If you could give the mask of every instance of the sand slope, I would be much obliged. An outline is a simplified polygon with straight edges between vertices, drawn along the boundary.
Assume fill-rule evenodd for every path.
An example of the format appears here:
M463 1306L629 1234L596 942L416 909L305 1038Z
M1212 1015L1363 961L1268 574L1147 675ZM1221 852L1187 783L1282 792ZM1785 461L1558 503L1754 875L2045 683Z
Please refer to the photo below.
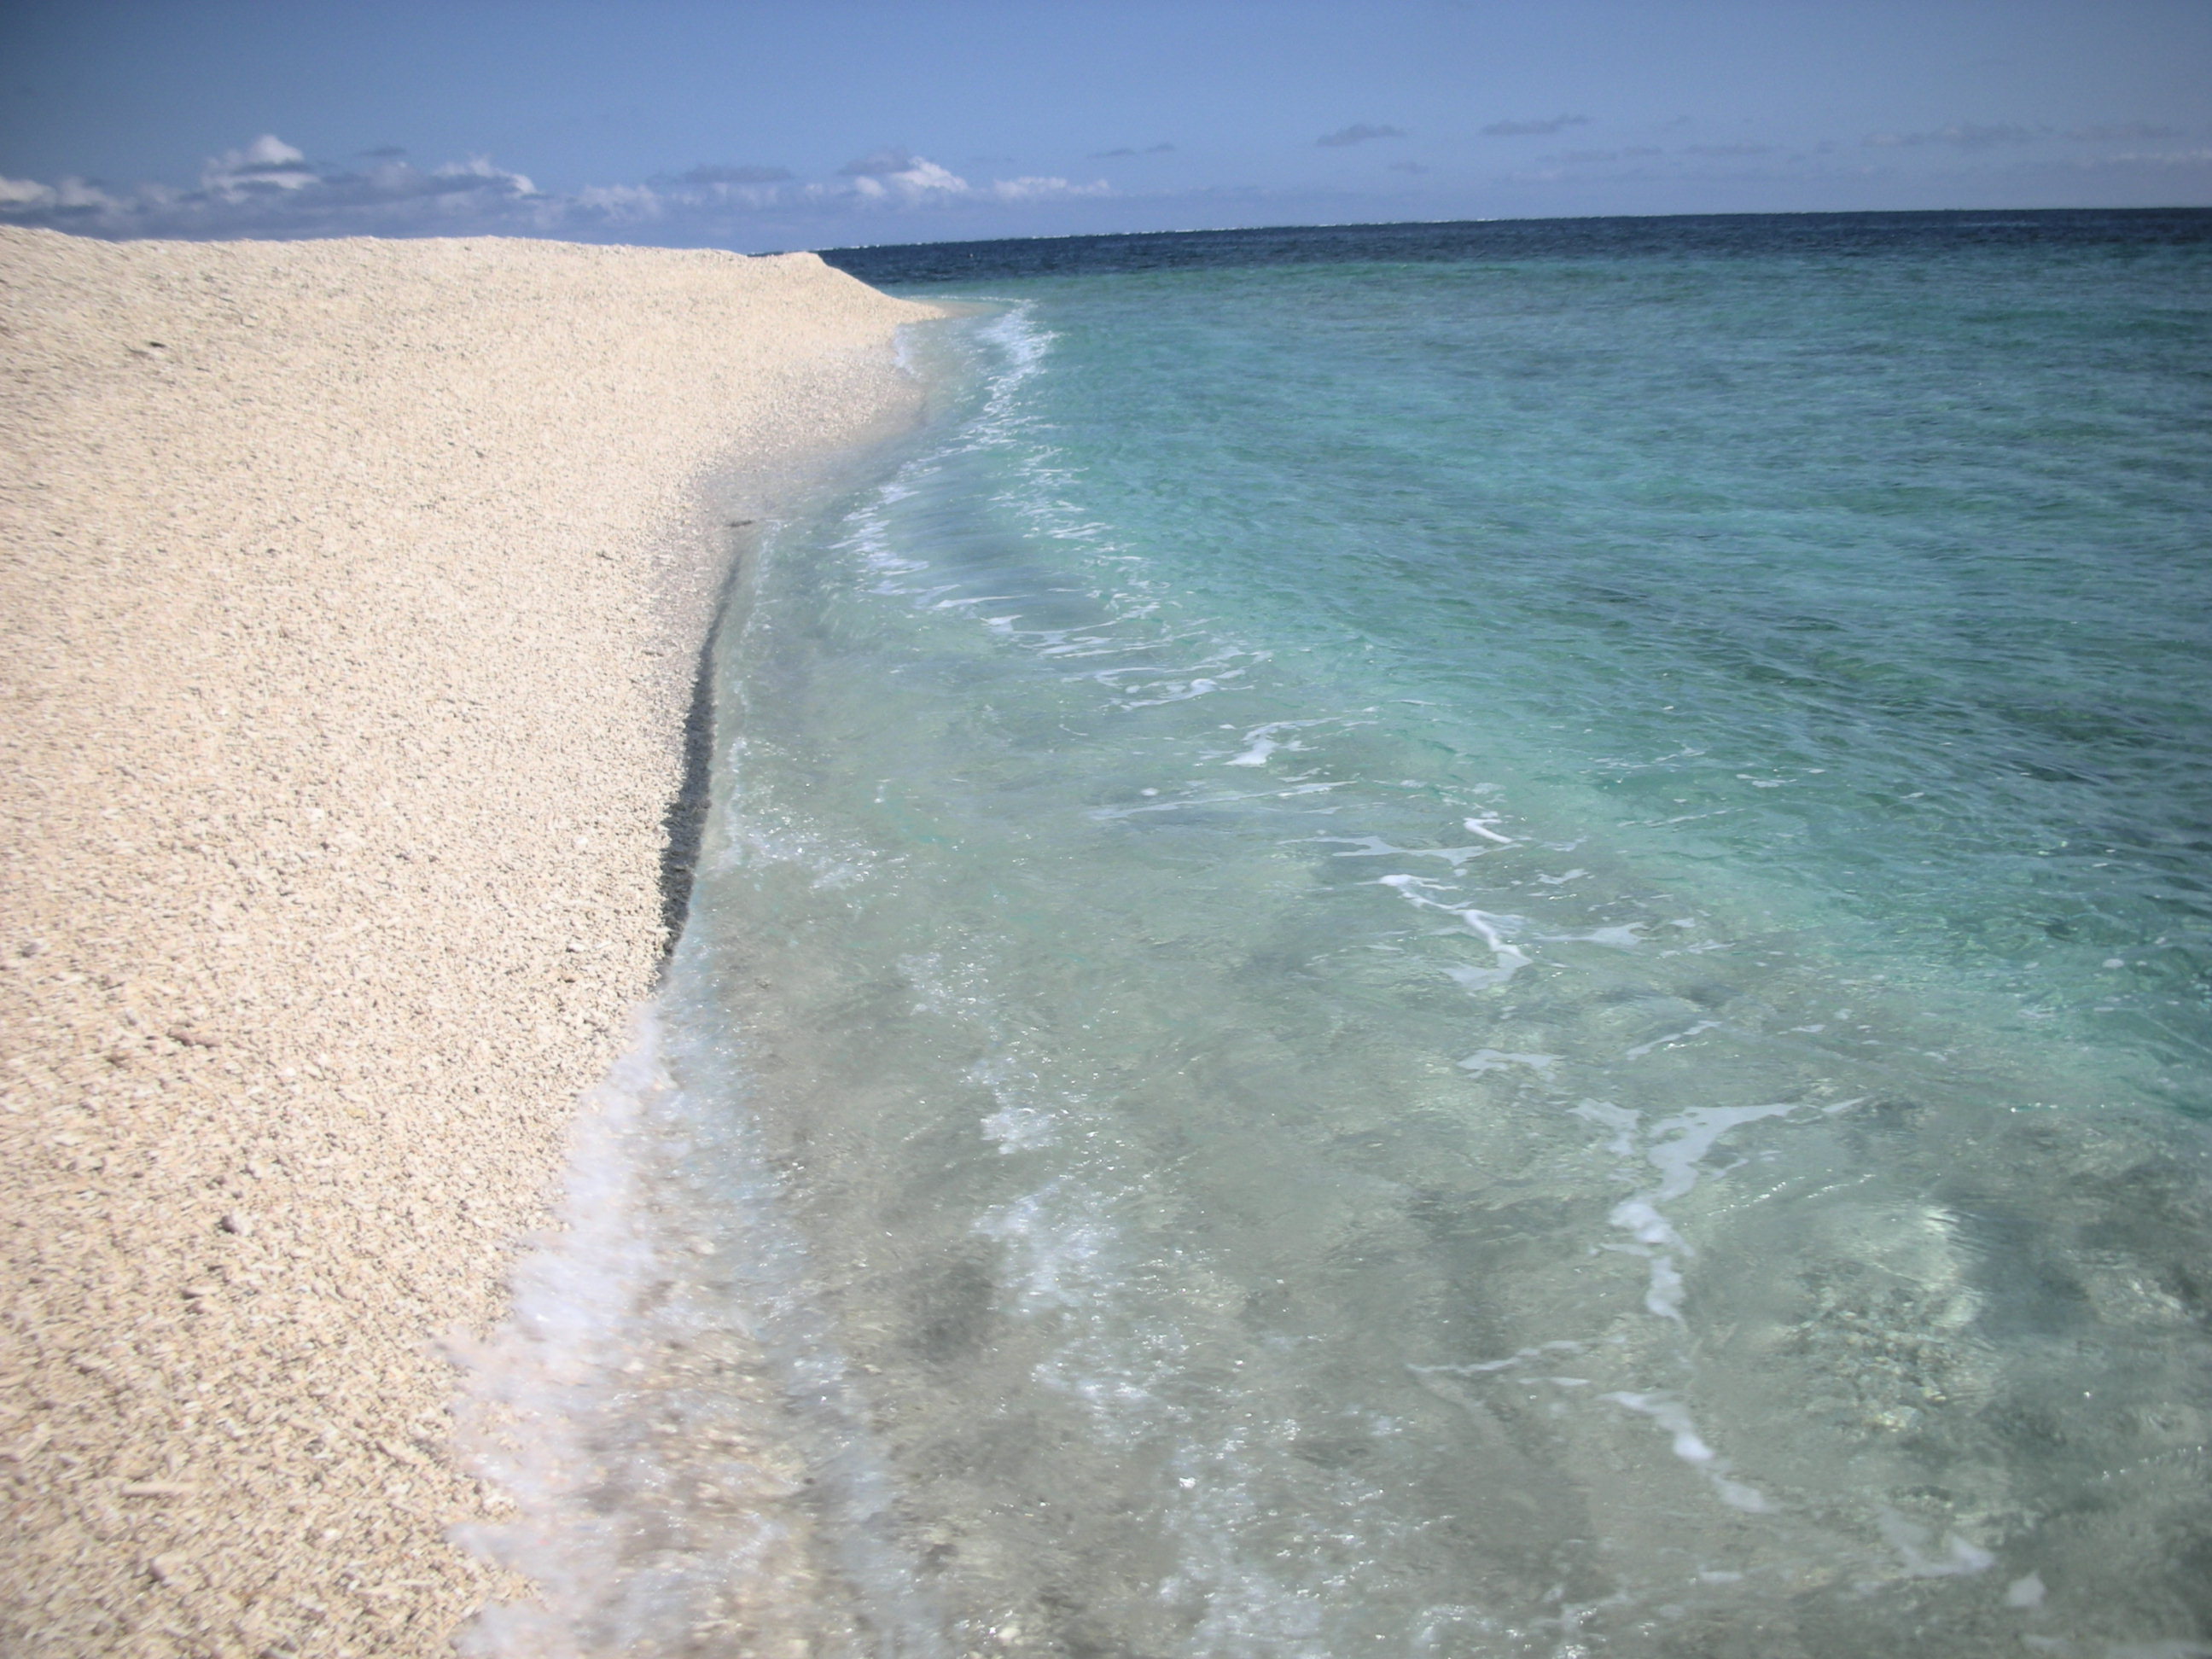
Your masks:
M21 1654L434 1653L490 1583L442 1537L483 1500L442 1462L452 1376L434 1339L493 1319L511 1243L541 1219L574 1097L607 1063L658 958L659 851L693 652L724 536L702 520L695 480L725 459L765 480L781 463L910 411L915 393L890 366L893 329L923 315L799 255L773 258L501 240L122 246L0 229L0 1650Z

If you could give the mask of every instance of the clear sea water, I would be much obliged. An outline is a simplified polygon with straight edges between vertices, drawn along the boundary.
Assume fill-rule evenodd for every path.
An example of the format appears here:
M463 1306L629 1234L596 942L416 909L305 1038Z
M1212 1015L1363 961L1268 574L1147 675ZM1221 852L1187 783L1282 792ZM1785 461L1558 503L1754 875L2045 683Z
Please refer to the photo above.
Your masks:
M505 1359L484 1374L532 1426L486 1455L523 1516L483 1545L556 1585L548 1605L491 1614L469 1638L479 1651L1123 1656L2075 1655L2154 1659L2212 1652L2212 214L2148 212L1425 226L854 252L840 263L965 314L910 331L927 427L775 530L742 575L717 643L714 801L690 923L640 1050L583 1129L568 1233L527 1267Z

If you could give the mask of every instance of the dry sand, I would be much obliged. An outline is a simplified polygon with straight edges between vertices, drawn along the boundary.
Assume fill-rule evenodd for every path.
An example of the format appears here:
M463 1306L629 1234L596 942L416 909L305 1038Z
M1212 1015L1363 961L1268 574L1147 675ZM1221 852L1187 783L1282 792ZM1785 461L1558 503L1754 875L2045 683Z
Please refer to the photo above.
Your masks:
M505 1587L444 1540L489 1500L445 1461L453 1378L438 1340L495 1322L514 1242L544 1219L575 1096L608 1065L661 948L659 863L694 653L730 532L708 517L760 516L794 465L912 416L918 394L893 367L894 329L925 315L799 255L769 258L496 240L122 246L0 229L0 1471L10 1510L0 1553L0 1650L22 1655L436 1654L471 1607ZM719 466L738 481L716 495L699 481Z

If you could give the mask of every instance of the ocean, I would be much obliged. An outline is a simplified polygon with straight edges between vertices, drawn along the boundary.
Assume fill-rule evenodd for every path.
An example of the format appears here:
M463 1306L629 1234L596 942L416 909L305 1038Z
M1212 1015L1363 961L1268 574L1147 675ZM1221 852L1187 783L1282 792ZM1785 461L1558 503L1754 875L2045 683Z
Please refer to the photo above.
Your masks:
M638 1048L581 1127L567 1233L524 1267L515 1328L478 1370L480 1458L520 1508L477 1545L556 1587L475 1626L474 1652L1111 1656L2070 1655L2183 1659L2212 1641L2212 212L1759 216L1338 228L843 251L834 264L962 314L908 331L930 417L775 526L739 574L714 646L711 798L688 922Z

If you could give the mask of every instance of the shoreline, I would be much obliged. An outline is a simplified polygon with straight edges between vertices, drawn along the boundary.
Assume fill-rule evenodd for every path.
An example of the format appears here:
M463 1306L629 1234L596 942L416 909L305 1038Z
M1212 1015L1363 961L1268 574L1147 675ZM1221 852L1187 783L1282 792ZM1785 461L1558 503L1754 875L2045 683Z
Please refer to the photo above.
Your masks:
M681 785L697 661L725 577L752 529L833 459L912 422L921 395L892 360L896 327L936 313L873 291L806 254L764 257L502 240L105 244L48 232L0 231L5 458L0 459L0 805L9 823L0 883L0 1108L9 1308L0 1334L0 1464L14 1522L0 1557L0 1629L11 1652L170 1654L438 1653L472 1610L523 1589L447 1542L450 1528L498 1517L450 1449L454 1374L439 1344L490 1330L505 1313L507 1267L556 1200L578 1097L605 1073L658 975L683 861Z

